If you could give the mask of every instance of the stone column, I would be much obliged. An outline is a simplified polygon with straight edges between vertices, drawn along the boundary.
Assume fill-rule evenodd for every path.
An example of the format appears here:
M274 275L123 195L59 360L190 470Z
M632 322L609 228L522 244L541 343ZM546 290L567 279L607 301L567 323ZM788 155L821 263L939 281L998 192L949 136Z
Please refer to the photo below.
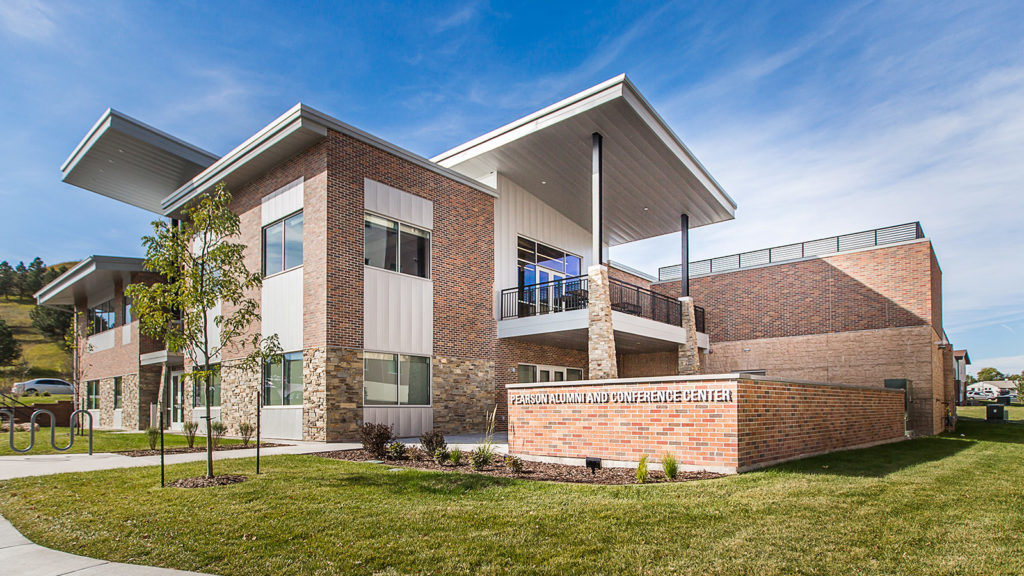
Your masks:
M678 367L679 375L692 375L700 373L696 325L694 305L692 297L681 297L682 325L686 334L686 343L678 345Z
M593 380L618 378L618 374L609 287L609 278L607 266L595 265L588 268L588 313L589 319L588 330L589 378Z

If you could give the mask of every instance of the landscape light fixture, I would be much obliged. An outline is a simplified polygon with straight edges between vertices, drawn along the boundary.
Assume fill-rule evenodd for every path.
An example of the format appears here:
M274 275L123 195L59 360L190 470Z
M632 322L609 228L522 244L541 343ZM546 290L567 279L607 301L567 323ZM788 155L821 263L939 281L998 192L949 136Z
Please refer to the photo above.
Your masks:
M601 458L593 457L585 457L585 463L586 467L592 472L592 475L596 475L596 471L602 468L602 462Z

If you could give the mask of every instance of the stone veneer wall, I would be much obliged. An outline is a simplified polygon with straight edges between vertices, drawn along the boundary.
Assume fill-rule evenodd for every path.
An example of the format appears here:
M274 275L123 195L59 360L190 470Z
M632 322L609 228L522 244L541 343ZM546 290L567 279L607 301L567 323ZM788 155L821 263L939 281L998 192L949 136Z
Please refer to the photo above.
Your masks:
M227 428L227 434L238 434L239 425L245 422L255 425L257 412L257 398L261 378L261 374L243 370L238 362L227 361L221 364L221 389L220 420ZM186 405L191 405L191 394L186 398ZM197 406L196 410L205 412L205 408Z
M494 361L436 356L432 363L432 385L433 419L434 428L448 434L482 433L486 431L486 418L495 408L495 365Z
M126 430L140 430L139 421L140 408L139 403L139 374L128 374L122 377L122 410L121 427Z
M100 379L99 383L100 403L100 414L98 426L102 428L112 428L114 424L113 415L114 417L114 377Z
M138 379L138 416L137 429L143 429L159 424L156 422L150 422L150 405L158 403L161 386L161 366L143 366ZM191 403L186 403L187 407Z
M329 442L344 441L357 441L359 437L358 427L362 419L363 351L356 348L327 348L325 376L326 394L326 423L325 440Z
M678 345L678 375L691 375L699 373L700 369L695 318L695 309L692 297L680 297L683 326L686 332L686 343Z
M595 265L588 268L588 289L589 293L588 310L589 323L588 328L589 373L591 379L600 379L617 378L618 374L609 287L609 276L607 266Z

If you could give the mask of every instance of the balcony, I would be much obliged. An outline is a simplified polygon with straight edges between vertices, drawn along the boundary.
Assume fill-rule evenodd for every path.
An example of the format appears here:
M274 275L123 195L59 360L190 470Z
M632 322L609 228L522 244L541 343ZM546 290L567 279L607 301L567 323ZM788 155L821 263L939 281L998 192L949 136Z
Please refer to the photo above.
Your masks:
M588 309L589 299L588 276L576 276L540 283L506 289L501 292L501 320L507 320ZM682 306L680 301L616 279L609 278L609 294L613 311L678 327L682 325ZM695 317L698 332L705 332L705 313L703 308L695 307Z

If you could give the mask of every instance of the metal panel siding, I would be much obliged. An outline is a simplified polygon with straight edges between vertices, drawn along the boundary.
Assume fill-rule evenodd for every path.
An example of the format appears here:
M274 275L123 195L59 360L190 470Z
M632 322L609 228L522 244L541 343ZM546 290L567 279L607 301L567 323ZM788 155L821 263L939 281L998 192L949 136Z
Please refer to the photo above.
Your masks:
M507 177L498 173L497 186L499 195L495 209L495 290L496 314L500 314L500 304L497 300L502 289L514 287L518 285L517 268L517 242L520 235L581 256L583 260L582 272L591 265L591 234L586 230Z
M219 303L209 310L207 329L209 341L215 347L220 341L220 328L215 321L215 317L222 314L222 304ZM216 363L220 362L220 352L212 354L210 360L211 363Z
M265 438L274 438L298 440L302 440L302 406L290 407L264 407L261 411L261 436Z
M433 429L432 407L366 406L364 410L364 420L369 423L379 423L392 426L395 437L417 437Z
M304 178L298 178L263 198L261 204L261 217L262 225L265 226L288 215L303 209L304 197Z
M303 349L303 326L304 308L303 285L303 267L293 269L264 279L261 299L262 335L268 337L273 334L278 334L283 351L295 351Z
M433 352L433 281L365 266L364 274L364 348L370 350L431 356Z
M370 211L402 221L429 230L433 230L433 203L428 200L367 178L364 182L365 208Z

